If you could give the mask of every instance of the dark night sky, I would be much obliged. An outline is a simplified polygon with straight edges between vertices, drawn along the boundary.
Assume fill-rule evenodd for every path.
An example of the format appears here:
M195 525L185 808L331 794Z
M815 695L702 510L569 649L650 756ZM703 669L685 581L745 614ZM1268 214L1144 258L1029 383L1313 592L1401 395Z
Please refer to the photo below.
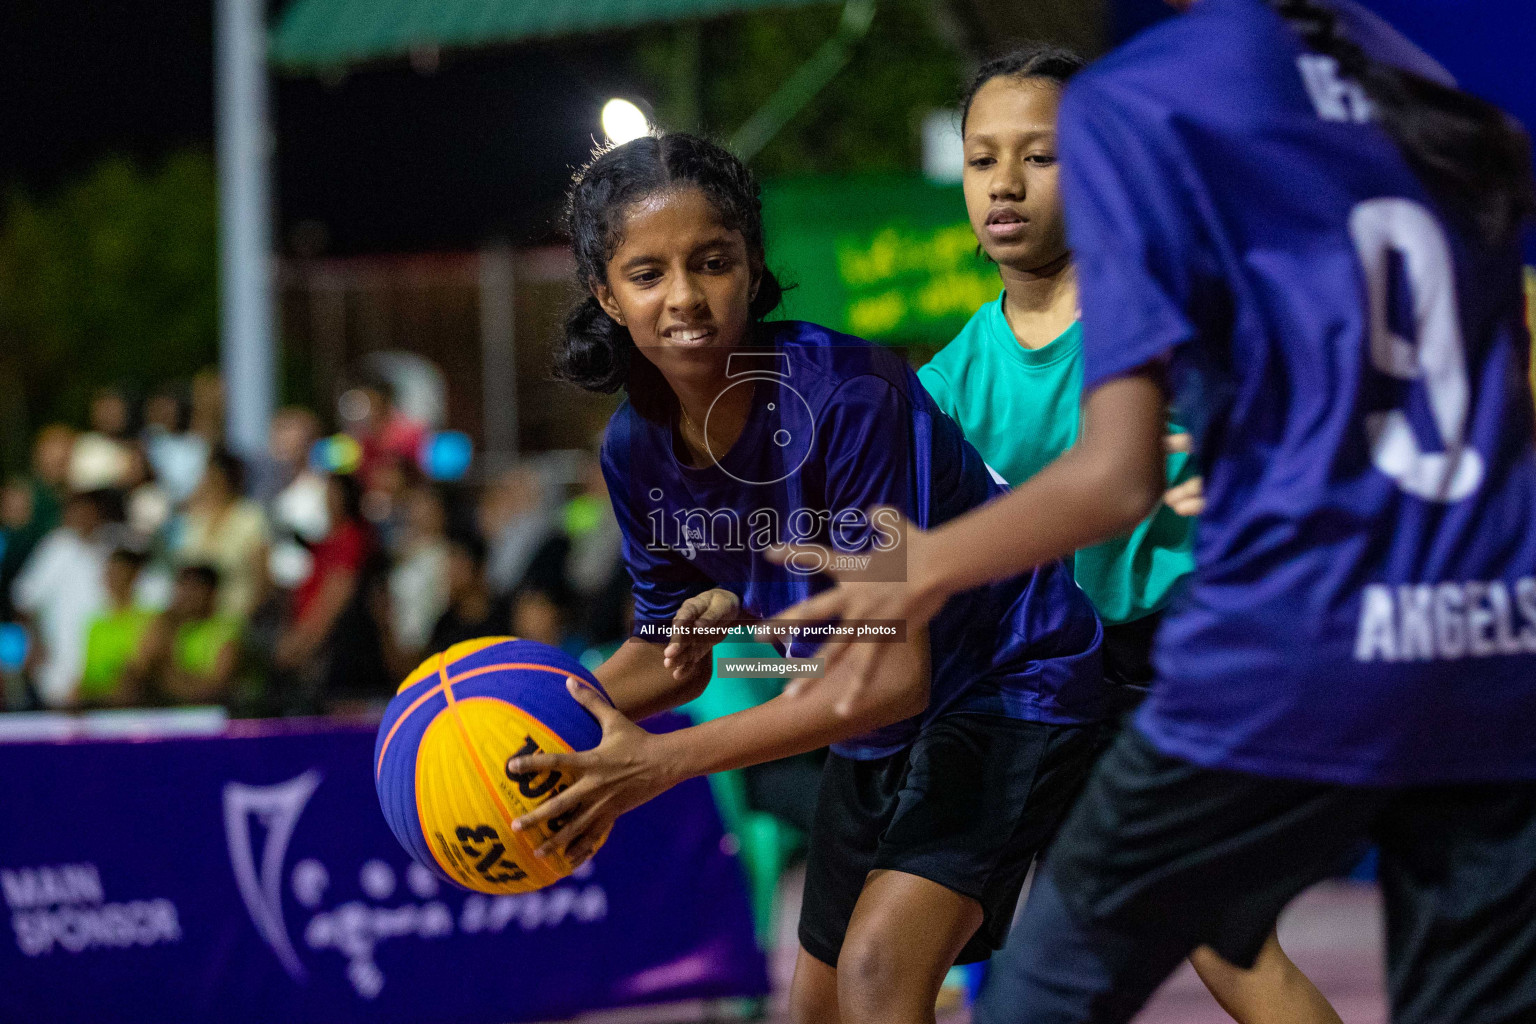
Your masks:
M356 71L337 82L298 77L273 79L279 245L288 249L301 222L321 223L328 253L469 248L496 236L519 242L549 238L565 181L587 153L602 100L634 89L626 79L627 47L610 38L447 55L431 75L418 74L402 61ZM48 191L113 151L150 161L185 145L213 148L212 0L125 0L87 5L60 0L3 0L0 4L0 38L6 42L0 75L0 187ZM1477 18L1442 0L1366 0L1461 76L1464 83L1536 125L1530 57L1536 50L1536 25L1527 0L1479 0ZM1166 14L1158 0L1114 0L1113 34L1120 36Z
M303 221L323 224L326 253L470 247L495 236L522 242L550 237L569 172L588 155L602 101L628 84L610 45L588 40L585 45L524 47L445 56L436 72L424 75L400 61L356 71L337 81L277 76L273 80L279 244L287 248ZM107 153L125 153L148 162L185 145L213 149L212 5L208 0L139 0L86 7L46 0L8 0L0 6L0 37L8 41L0 76L0 187L45 192L82 173Z
M275 93L280 127L278 175L284 221L316 220L327 224L331 251L377 250L406 247L463 247L494 236L533 241L553 234L560 196L572 172L590 153L602 102L625 87L624 79L593 58L597 46L581 48L528 47L475 54L446 54L439 69L428 76L394 65L354 73L335 85L311 79L279 79Z
M551 237L564 185L589 151L601 103L610 95L635 91L624 70L626 47L611 38L445 55L437 71L423 76L401 60L354 71L338 81L274 75L272 97L277 144L274 156L279 248L309 247L318 235L329 254L473 247L492 237L524 242ZM59 0L5 0L0 5L0 38L7 42L0 78L0 190L16 186L43 193L84 172L103 155L122 152L148 162L183 146L213 148L212 0L130 0L86 6ZM1135 9L1123 29L1145 22L1164 10L1156 0L1120 0ZM273 20L287 0L271 0ZM319 223L322 232L295 228Z
M84 170L103 154L114 151L150 158L184 144L210 144L212 129L211 9L208 0L151 0L85 5L47 0L7 0L0 4L0 39L6 40L0 74L0 185L47 189Z

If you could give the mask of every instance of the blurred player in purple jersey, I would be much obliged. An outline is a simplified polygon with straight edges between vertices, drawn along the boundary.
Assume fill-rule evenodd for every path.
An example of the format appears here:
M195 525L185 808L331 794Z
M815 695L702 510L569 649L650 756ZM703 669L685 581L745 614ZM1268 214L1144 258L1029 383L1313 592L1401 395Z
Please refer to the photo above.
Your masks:
M605 435L602 463L633 583L636 635L595 671L618 710L583 689L577 695L604 724L604 742L586 754L516 758L508 771L571 771L577 780L527 820L563 819L557 843L578 858L590 851L619 814L688 777L756 764L831 744L813 823L791 1008L804 1024L919 1024L933 1019L935 997L951 964L984 959L1003 943L1030 863L1059 826L1109 735L1098 618L1061 561L955 596L909 636L889 638L891 678L873 681L871 701L853 718L836 715L833 696L773 701L684 730L653 736L629 721L691 700L709 679L708 662L689 673L665 662L671 631L698 598L724 587L751 617L770 617L825 586L818 561L774 565L763 554L784 541L815 540L879 571L899 541L887 525L902 517L934 527L1003 493L955 423L939 411L900 354L808 323L762 321L779 303L779 285L767 268L758 189L746 167L718 146L684 134L638 139L598 155L572 188L569 223L581 285L591 293L571 315L557 367L564 378L592 390L627 392ZM808 657L818 641L790 637L787 654Z
M935 532L904 531L907 582L875 586L842 572L842 584L785 616L925 619L949 595L1128 529L1161 497L1163 413L1170 397L1194 433L1208 500L1196 533L1195 568L1157 638L1153 692L1100 765L1054 847L1013 939L1027 952L977 1009L977 1021L1127 1021L1184 954L1205 943L1238 965L1250 964L1281 910L1302 888L1343 868L1371 841L1381 845L1393 1020L1417 1022L1536 1020L1536 463L1518 254L1519 233L1535 208L1528 139L1503 112L1457 90L1442 70L1379 19L1346 0L1202 0L1075 78L1061 104L1059 130L1068 230L1079 272L1084 326L1084 422L1079 444L1008 496ZM836 690L846 711L860 707L864 680L882 677L880 648L837 641L824 648Z
M1013 484L1021 483L1069 449L1079 432L1083 366L1079 295L1065 227L1056 136L1057 111L1066 83L1087 64L1073 52L1051 47L1028 47L996 58L979 68L960 104L966 206L979 244L1000 269L1005 294L978 311L960 335L917 373L936 403L956 420L989 465ZM1144 697L1155 675L1150 656L1163 610L1193 566L1193 521L1177 509L1204 501L1189 460L1174 453L1168 461L1170 490L1162 506L1128 535L1073 554L1073 574L1104 622L1102 650L1106 678L1129 710ZM1237 969L1204 946L1191 953L1190 963L1222 1007L1241 1024L1340 1024L1340 1017L1270 935L1250 968ZM1006 983L1011 959L1028 953L1011 944L994 961L988 976Z

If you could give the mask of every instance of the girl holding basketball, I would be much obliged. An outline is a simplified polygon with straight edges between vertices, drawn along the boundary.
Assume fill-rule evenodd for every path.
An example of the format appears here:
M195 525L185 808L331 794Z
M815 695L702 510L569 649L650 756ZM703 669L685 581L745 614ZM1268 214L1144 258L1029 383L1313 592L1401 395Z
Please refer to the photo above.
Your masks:
M1092 609L1060 562L952 598L925 628L891 642L890 677L872 682L873 699L851 719L834 712L835 695L780 699L679 732L649 735L631 721L693 698L708 675L667 665L665 640L683 605L717 587L732 590L750 615L765 619L815 592L819 561L774 565L762 553L783 540L822 540L896 580L886 556L898 543L887 515L865 516L871 505L885 505L926 526L936 526L1002 493L979 457L897 354L804 322L761 323L779 301L779 285L767 269L757 186L744 166L717 146L683 134L639 139L597 156L572 189L569 224L582 284L592 293L571 316L559 363L563 376L593 390L628 392L606 433L602 460L634 584L635 636L595 672L617 707L573 683L573 691L604 725L604 741L591 752L514 758L509 771L569 770L578 780L519 823L566 820L554 844L578 858L590 853L617 815L687 777L750 765L831 744L812 834L792 1002L794 1017L803 1022L931 1022L935 997L950 965L984 958L1002 942L1029 864L1057 824L1100 750L1110 712L1098 654L1100 627ZM791 638L788 655L810 656L817 642Z
M1388 921L1388 980L1394 1021L1443 1023L1536 1020L1536 530L1536 463L1518 257L1519 230L1536 208L1528 140L1504 113L1456 89L1440 69L1381 21L1347 0L1202 0L1073 80L1058 121L1068 228L1082 291L1085 396L1081 437L1072 449L999 501L933 532L903 531L907 581L876 588L853 578L785 614L804 617L901 618L916 628L952 594L1128 530L1154 507L1164 487L1164 415L1171 394L1200 416L1191 429L1207 476L1191 581L1164 617L1151 695L1099 765L1054 846L1013 938L1023 954L977 1008L977 1021L1128 1021L1179 960L1204 943L1238 966L1253 962L1288 900L1378 842ZM889 678L880 649L837 641L824 650L834 675L842 709L856 713L866 679Z

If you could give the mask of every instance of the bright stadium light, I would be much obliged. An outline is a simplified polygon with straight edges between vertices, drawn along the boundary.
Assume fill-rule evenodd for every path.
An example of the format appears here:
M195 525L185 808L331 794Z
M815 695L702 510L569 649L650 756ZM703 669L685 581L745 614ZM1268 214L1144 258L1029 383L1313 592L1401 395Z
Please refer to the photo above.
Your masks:
M639 107L631 101L621 98L612 98L603 106L601 114L601 122L603 130L610 143L614 145L621 145L647 134L651 131L651 127L645 115Z

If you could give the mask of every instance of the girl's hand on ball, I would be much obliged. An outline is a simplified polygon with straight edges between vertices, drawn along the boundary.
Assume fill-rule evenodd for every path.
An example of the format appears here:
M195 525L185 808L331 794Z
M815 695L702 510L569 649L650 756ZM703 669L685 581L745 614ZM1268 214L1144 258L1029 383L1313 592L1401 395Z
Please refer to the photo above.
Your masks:
M587 751L564 754L533 754L510 759L506 765L508 772L560 772L576 779L566 789L511 823L514 829L525 830L561 817L569 822L534 852L544 858L563 848L567 858L579 865L603 843L617 816L673 787L678 781L664 736L646 732L610 705L596 689L571 677L566 686L574 698L596 718L603 730L599 746Z
M716 587L683 602L673 621L673 626L677 628L663 653L664 665L672 671L673 678L680 682L687 680L702 668L709 669L708 661L714 646L740 618L740 601L733 592Z

